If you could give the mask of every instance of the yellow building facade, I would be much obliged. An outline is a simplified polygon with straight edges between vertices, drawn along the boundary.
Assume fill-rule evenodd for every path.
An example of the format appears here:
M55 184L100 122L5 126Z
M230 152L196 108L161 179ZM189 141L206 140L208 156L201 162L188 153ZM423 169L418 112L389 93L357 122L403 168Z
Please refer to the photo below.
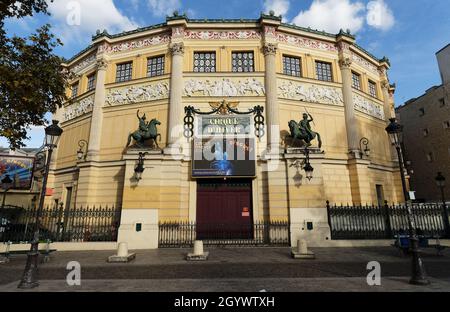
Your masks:
M313 245L319 245L330 238L327 220L326 199L333 203L375 203L383 199L393 202L401 201L401 182L396 159L384 129L393 113L393 89L388 80L389 61L375 58L356 44L353 36L344 32L334 35L281 23L281 19L272 15L262 15L258 20L194 20L181 16L168 17L165 23L116 35L97 33L89 47L63 65L74 74L68 92L70 99L55 115L64 131L51 166L49 185L54 191L50 200L57 199L70 207L113 204L123 207L118 241L127 241L131 248L156 248L158 244L158 223L165 221L198 221L199 209L209 205L199 201L199 190L206 182L217 183L217 177L195 178L192 173L192 139L184 136L185 106L191 106L202 112L212 111L211 103L232 102L240 113L259 105L264 109L264 136L255 139L255 176L238 180L249 184L250 203L242 212L254 222L265 220L289 221L291 242L303 236ZM302 149L291 148L287 142L290 120L300 121L305 111L313 117L312 129L321 134L322 146L317 149L317 140L311 142L315 152L310 152L310 163L314 169L312 179L308 180L298 163L306 159ZM161 122L157 127L161 137L156 140L162 150L126 148L128 135L138 129L137 110L140 116L145 113L148 122L154 118ZM142 178L136 181L134 172L140 152L145 152ZM82 159L76 158L80 140L88 142ZM361 144L362 138L368 138L370 155ZM221 179L224 184L237 182L233 177ZM306 230L306 221L314 224L312 229Z

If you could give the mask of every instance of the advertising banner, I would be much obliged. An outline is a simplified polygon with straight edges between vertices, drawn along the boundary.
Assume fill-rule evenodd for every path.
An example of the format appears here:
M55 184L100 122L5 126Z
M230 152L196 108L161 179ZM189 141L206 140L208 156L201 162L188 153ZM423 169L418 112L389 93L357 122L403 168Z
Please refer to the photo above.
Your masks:
M14 156L6 155L0 155L0 182L7 174L13 181L11 189L18 189L27 190L31 188L32 181L33 177L34 159L33 157ZM2 188L1 182L0 184L0 188Z
M218 138L198 138L194 139L194 155L192 163L192 177L253 177L256 175L255 160L255 141L253 138L223 137Z

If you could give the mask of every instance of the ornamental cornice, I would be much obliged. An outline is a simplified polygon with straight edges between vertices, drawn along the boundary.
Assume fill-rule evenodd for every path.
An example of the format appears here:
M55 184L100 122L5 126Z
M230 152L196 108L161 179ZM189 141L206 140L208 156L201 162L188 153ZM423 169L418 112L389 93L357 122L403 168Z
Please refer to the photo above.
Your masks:
M353 52L351 53L352 61L353 61L361 66L374 73L378 75L379 74L377 66L376 66L367 60L363 58L357 54Z
M344 102L341 88L319 85L307 83L292 81L283 80L278 83L278 97L293 100L298 100L307 102L343 106Z
M327 42L320 40L312 39L304 37L280 32L276 32L276 37L278 42L293 45L299 47L326 51L333 52L337 52L338 50L335 44Z
M193 30L185 29L184 32L184 38L194 40L240 40L257 39L261 39L261 35L260 31L254 30L211 30Z
M99 46L98 51L100 53L109 53L109 54L127 51L145 47L169 43L171 38L170 34L166 33L164 34L153 35L142 39L132 40L127 41L118 43L105 43Z
M96 58L96 54L94 53L93 53L74 65L73 67L72 65L71 71L76 74L77 74L82 71L82 70L95 63Z

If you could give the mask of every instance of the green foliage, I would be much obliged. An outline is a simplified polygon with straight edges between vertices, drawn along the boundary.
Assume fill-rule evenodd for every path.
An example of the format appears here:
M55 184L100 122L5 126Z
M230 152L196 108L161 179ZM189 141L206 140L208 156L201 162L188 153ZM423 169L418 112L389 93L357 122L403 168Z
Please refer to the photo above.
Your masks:
M61 65L62 59L54 54L53 50L62 43L50 31L50 25L44 25L33 34L26 38L15 36L8 36L3 27L5 18L14 17L18 18L33 15L34 12L47 14L47 3L43 0L26 0L20 1L14 0L0 1L0 130L0 136L6 137L12 148L24 147L23 140L27 138L27 128L32 125L37 126L44 125L46 121L44 115L48 112L54 112L66 100L65 93L67 82L67 76Z

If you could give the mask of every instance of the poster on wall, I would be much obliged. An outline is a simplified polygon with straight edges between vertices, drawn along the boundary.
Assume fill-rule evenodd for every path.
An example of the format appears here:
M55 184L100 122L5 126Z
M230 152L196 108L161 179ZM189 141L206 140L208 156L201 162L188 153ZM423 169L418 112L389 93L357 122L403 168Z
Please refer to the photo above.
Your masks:
M233 137L227 138L222 137L218 138L198 138L194 140L194 158L192 162L192 177L253 177L256 175L255 152L255 140L252 138L239 138Z
M33 157L12 156L6 155L0 155L0 182L8 174L13 182L10 189L29 190L31 187L33 177L34 159ZM2 188L1 182L0 184L0 188Z

